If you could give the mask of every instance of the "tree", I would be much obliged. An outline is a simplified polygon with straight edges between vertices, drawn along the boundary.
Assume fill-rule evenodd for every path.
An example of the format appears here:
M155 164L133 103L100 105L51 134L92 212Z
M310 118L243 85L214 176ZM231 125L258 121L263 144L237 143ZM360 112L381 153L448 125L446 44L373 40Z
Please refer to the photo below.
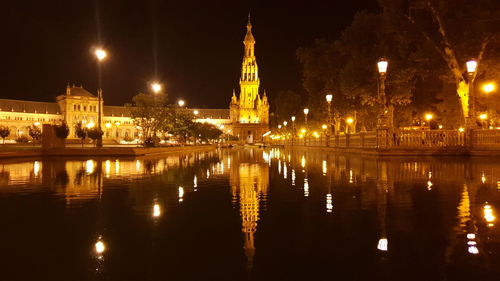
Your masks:
M274 116L273 114L274 120L274 124L270 124L275 126L279 124L286 120L290 123L291 116L296 116L296 117L300 116L303 108L303 103L302 103L300 95L293 91L288 90L284 91L278 93L278 94L274 100Z
M99 128L97 127L93 127L88 129L87 128L87 133L88 137L92 139L94 143L94 147L96 144L97 140L101 138L104 132Z
M220 138L223 133L219 128L212 124L208 123L193 123L192 132L193 135L200 139L204 141L215 140Z
M10 134L10 129L6 126L0 126L0 137L2 138L3 142L4 145L5 143L5 138L7 138Z
M133 103L125 105L128 107L135 125L141 128L144 141L155 138L157 134L165 125L165 121L167 118L166 94L157 94L155 95L140 93L132 98Z
M78 122L75 126L75 132L77 137L81 139L82 146L83 148L84 141L87 137L88 135L87 128L81 123L83 122Z
M55 133L56 136L61 139L65 139L68 137L69 133L69 128L66 122L64 120L61 124L57 125L54 127Z
M500 53L500 49L497 47L500 41L500 2L493 0L478 0L474 1L460 0L451 1L443 0L425 0L413 1L410 6L405 0L380 0L386 18L391 22L393 27L399 29L403 37L421 38L421 43L414 48L413 56L423 58L427 57L427 61L423 60L422 66L428 65L432 69L440 71L443 81L452 82L459 100L463 118L477 118L469 115L469 106L471 95L470 90L476 79L498 76L498 57ZM466 71L465 63L471 58L475 58L478 63L477 71L470 75Z
M28 126L28 132L30 136L33 140L33 144L37 141L41 139L42 137L42 133L41 129L37 126L33 125L34 126Z
M193 129L195 117L191 111L174 106L170 106L166 108L167 112L167 117L164 124L163 130L171 134L180 138L184 143L187 137L193 136Z

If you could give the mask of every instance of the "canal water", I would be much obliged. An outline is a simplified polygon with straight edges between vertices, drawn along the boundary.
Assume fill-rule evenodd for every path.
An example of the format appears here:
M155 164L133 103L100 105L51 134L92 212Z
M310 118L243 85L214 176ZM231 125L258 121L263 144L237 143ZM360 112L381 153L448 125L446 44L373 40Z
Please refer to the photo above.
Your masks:
M379 158L300 150L234 148L156 158L30 159L4 160L0 161L0 280L307 280L500 280L500 230L497 216L500 206L500 160L488 158Z

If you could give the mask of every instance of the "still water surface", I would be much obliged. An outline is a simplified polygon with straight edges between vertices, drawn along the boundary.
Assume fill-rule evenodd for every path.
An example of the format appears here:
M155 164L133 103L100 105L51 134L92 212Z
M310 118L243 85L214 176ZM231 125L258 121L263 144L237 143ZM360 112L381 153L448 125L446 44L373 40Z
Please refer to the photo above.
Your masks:
M325 280L500 280L500 232L497 217L500 205L500 160L484 158L379 158L331 154L320 152L239 148L152 158L126 159L106 158L84 159L3 160L0 165L0 280Z

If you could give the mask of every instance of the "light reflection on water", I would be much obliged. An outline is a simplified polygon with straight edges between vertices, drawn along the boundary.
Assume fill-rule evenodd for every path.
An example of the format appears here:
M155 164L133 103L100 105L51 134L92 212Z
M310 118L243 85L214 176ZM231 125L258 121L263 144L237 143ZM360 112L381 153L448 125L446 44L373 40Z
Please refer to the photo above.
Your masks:
M67 264L66 274L75 274L85 268L88 279L96 277L110 280L121 280L125 277L157 277L166 274L174 279L197 280L206 273L216 279L238 280L246 278L254 280L297 280L326 276L334 271L345 279L373 280L373 275L385 280L433 280L470 278L481 280L500 273L500 234L496 221L499 203L500 163L494 159L430 158L379 158L341 155L320 152L241 148L153 158L125 159L107 158L85 159L45 159L0 162L0 221L17 223L4 223L0 239L14 241L20 237L29 236L36 249L41 241L28 235L39 224L51 226L40 237L53 240L53 231L65 233L66 249L58 251L80 263ZM45 254L26 246L16 250L20 253L38 259ZM0 254L4 263L15 269L22 266L16 261ZM45 274L59 280L54 271L35 271L24 274ZM220 261L225 261L231 270L219 271ZM94 262L85 262L87 252ZM62 261L50 257L46 262ZM16 207L23 210L15 216ZM63 202L64 209L59 209L59 202ZM34 211L34 219L27 214Z

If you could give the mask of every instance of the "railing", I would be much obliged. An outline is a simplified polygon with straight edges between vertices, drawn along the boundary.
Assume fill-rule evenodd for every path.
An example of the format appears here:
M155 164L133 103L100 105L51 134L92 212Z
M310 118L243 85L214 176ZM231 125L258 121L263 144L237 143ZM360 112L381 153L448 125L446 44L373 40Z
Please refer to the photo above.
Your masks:
M454 130L435 130L421 131L399 130L388 134L390 147L424 148L459 147L465 146L465 133Z
M494 148L500 148L500 130L474 130L472 133L472 145L476 147L485 148L483 147Z
M349 148L372 149L434 149L441 150L463 148L479 148L500 149L500 130L474 130L468 133L455 130L387 130L381 130L349 134L342 134L330 136L312 137L273 141L274 144L316 147Z

